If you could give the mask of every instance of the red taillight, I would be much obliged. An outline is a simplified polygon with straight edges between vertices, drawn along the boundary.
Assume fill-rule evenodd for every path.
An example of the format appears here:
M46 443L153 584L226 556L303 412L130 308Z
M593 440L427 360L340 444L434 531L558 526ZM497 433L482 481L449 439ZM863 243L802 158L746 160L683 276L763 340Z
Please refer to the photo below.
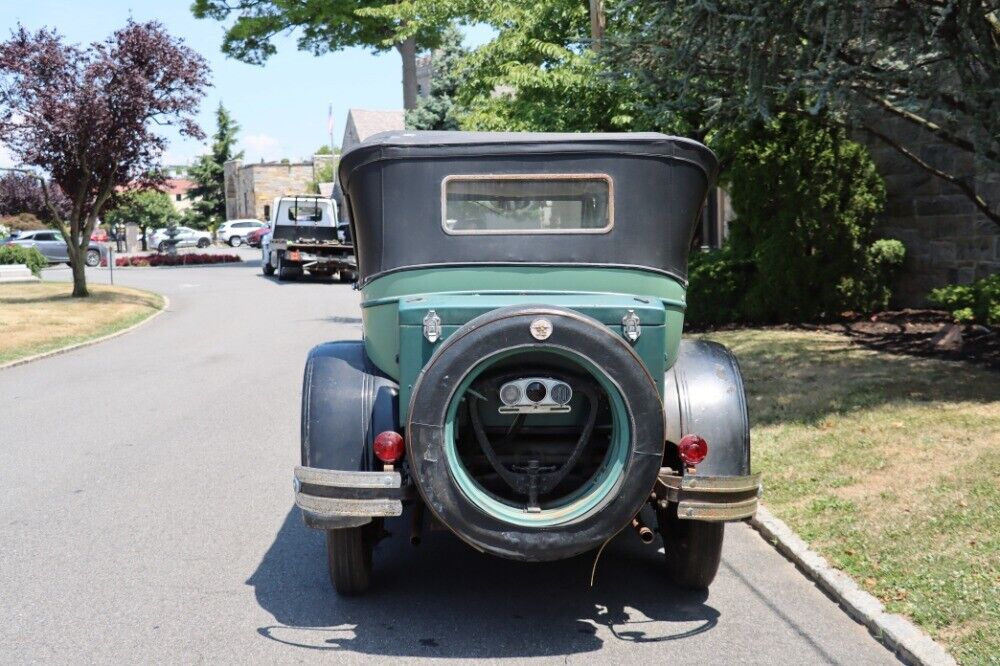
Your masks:
M698 435L690 434L683 437L677 445L680 456L687 465L696 465L702 462L708 454L708 442Z
M398 433L394 431L384 431L376 436L373 447L375 455L383 462L389 464L395 463L403 456L404 450L404 441L402 436Z

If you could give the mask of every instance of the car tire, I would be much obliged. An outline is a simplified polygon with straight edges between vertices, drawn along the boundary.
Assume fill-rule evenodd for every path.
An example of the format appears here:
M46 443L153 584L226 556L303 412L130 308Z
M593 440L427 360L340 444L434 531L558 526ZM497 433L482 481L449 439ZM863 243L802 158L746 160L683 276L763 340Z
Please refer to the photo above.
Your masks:
M164 253L167 251L168 245L165 241L161 241L158 245L156 250L160 253Z
M86 266L91 267L96 267L100 265L101 261L100 251L95 249L88 249L85 258L85 262Z
M210 243L210 242L207 238L202 238L198 240L197 245L198 248L203 249L209 247Z
M269 256L262 259L262 271L263 275L268 276L272 276L275 272L275 267L271 264Z
M373 550L373 540L371 536L374 524L363 525L365 526L327 530L327 558L330 581L338 594L344 596L355 596L364 592L369 588L371 581Z
M648 501L661 467L664 445L662 407L657 387L639 356L625 340L597 320L565 308L526 305L499 308L471 320L441 343L416 379L411 391L406 440L406 457L418 491L434 517L480 551L523 561L547 561L571 557L598 547L628 523ZM626 424L627 438L617 480L607 484L603 496L594 500L601 508L571 520L539 526L515 523L476 504L455 480L454 465L448 451L449 411L465 378L488 357L523 348L541 352L571 352L579 359L601 358L599 369L608 385L614 386L620 407L620 423ZM553 325L550 336L540 341L531 334L531 323L543 316Z
M241 246L243 243L241 236L232 236L228 241L229 245L234 248Z
M344 269L339 271L338 277L340 282L345 283L352 283L357 281L357 275L355 271L347 269Z
M666 565L668 574L673 583L680 587L695 590L704 590L708 588L716 576L720 564L724 533L724 523L680 519L677 515L677 503L668 503L667 508L657 511L658 526L663 539Z

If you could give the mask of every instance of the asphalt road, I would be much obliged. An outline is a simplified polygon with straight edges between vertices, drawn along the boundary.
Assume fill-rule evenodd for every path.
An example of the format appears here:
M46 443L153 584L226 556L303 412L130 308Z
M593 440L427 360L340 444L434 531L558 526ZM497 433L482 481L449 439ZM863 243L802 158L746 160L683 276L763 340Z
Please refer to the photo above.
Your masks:
M116 271L117 282L165 293L172 301L167 312L139 330L111 341L0 372L0 604L5 619L0 634L0 663L279 663L449 659L495 661L710 664L894 663L892 655L745 525L728 525L723 565L709 596L680 592L664 583L659 546L643 546L632 533L623 533L605 550L590 588L591 557L541 565L518 564L478 554L444 531L429 533L417 549L408 545L406 522L388 525L393 535L376 549L376 586L363 599L338 599L327 582L323 536L304 527L292 503L291 469L297 463L300 381L306 351L317 342L360 336L358 296L349 286L332 283L276 283L248 265ZM51 270L48 279L68 279L67 271ZM107 281L106 270L92 272L94 282Z

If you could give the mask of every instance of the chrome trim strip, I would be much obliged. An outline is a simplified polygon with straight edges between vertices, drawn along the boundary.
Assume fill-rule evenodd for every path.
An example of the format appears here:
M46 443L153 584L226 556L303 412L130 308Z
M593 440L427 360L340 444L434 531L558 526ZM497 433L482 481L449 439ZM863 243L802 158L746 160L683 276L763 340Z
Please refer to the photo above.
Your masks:
M678 518L682 519L697 520L715 522L740 520L752 517L757 511L758 498L754 497L743 501L734 503L704 502L687 500L679 502L678 509Z
M747 476L707 476L689 475L681 477L674 474L660 473L659 478L667 487L706 493L735 493L746 492L758 489L761 483L761 472Z
M402 504L401 500L377 499L368 499L364 500L331 498L315 496L297 492L295 496L295 503L299 508L317 518L322 519L330 519L347 516L353 517L398 516L402 514Z
M357 471L346 471L297 466L294 471L296 481L301 484L346 488L401 488L401 476L399 472Z

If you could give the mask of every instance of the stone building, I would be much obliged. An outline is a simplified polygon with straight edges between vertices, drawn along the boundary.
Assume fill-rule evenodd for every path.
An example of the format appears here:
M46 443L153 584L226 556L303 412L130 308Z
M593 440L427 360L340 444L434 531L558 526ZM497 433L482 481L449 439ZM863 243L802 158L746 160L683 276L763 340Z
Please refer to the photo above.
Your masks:
M880 236L898 239L905 245L907 254L903 273L894 290L894 300L899 306L925 306L928 291L946 284L967 283L1000 271L1000 226L986 218L957 187L929 173L879 139L865 140L886 186L887 200L885 212L877 230ZM958 150L911 124L899 119L885 119L877 130L900 141L932 166L968 179L985 200L992 203L1000 201L1000 172L975 164L969 153Z
M416 67L417 95L424 98L429 97L431 90L431 81L433 73L433 55L429 54L416 59Z
M351 108L348 113L341 149L345 152L374 134L385 131L402 130L405 126L405 112L401 110L372 110Z
M295 163L285 162L265 162L245 164L240 160L233 160L226 163L224 169L226 200L226 215L228 220L250 218L269 220L273 198L280 196L313 193L313 186L319 183L320 172L324 165L334 163L335 155L314 155L312 161Z

